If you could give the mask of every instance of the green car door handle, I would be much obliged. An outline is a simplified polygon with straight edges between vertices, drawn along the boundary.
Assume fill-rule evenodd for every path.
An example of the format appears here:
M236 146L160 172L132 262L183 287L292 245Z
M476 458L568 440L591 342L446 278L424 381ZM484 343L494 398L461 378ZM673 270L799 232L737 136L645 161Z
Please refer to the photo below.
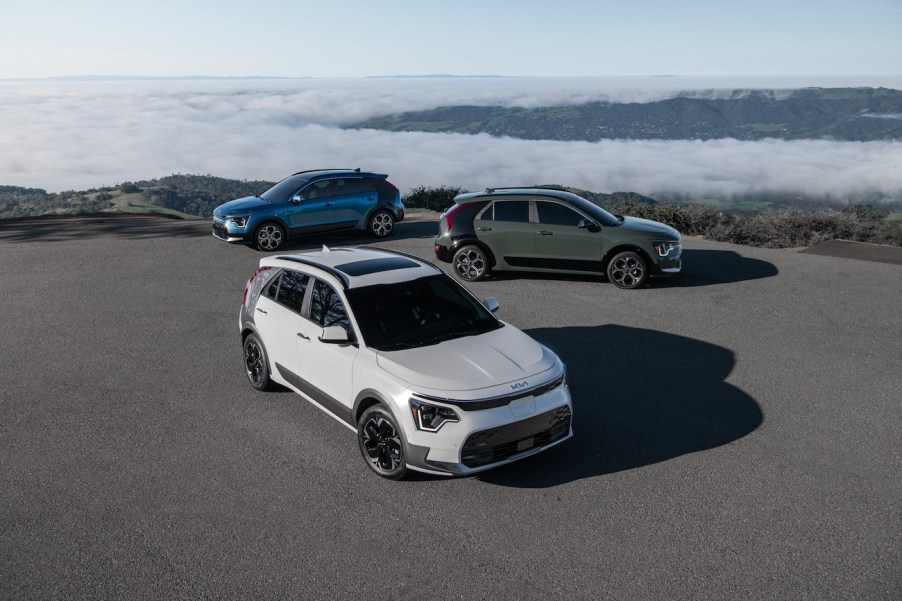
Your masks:
M548 236L553 235L553 232L547 231L538 231L537 233L540 235L544 236Z
M476 231L491 231L494 229L490 227L480 227L476 229L478 230Z

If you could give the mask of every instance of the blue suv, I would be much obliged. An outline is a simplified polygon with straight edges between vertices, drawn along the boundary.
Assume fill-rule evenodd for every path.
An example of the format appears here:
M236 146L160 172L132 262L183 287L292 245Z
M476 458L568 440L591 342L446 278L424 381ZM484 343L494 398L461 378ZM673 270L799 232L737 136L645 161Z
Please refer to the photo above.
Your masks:
M284 179L259 196L241 198L218 206L213 212L213 236L227 242L249 244L262 251L277 251L289 237L341 230L365 230L377 237L387 237L404 216L404 208L398 188L388 182L386 174L363 172L358 169L323 169L298 172Z

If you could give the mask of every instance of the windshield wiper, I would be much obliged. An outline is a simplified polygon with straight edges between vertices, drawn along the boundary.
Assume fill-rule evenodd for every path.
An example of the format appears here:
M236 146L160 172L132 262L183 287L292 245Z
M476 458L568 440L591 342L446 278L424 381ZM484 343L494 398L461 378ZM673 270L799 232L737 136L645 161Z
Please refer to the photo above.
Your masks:
M375 347L380 351L387 351L387 352L399 350L404 350L408 349L415 348L420 345L410 343L400 342L389 344L383 346Z

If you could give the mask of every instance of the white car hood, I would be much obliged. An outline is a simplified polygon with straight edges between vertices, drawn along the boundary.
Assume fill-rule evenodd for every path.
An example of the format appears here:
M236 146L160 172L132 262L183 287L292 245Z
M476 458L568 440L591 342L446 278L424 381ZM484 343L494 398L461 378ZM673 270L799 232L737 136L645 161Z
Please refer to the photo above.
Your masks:
M554 366L556 358L552 352L515 327L507 324L503 327L477 336L470 336L449 340L438 344L411 349L377 353L377 364L392 375L409 383L418 390L435 393L476 390L513 382L519 382L548 370Z

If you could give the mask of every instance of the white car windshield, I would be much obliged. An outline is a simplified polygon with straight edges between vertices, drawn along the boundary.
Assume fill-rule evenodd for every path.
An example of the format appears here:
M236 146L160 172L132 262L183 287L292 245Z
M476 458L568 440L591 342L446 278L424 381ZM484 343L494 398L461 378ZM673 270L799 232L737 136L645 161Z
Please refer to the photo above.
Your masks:
M407 349L435 344L455 338L477 335L499 328L503 325L480 303L458 284L447 276L443 274L399 283L353 288L347 291L347 297L366 345L377 350L387 351Z

